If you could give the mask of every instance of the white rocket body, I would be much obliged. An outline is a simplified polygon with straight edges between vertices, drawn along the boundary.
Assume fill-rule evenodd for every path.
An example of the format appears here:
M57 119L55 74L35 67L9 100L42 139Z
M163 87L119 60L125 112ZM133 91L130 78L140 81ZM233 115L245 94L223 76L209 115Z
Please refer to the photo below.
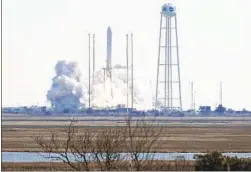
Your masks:
M106 70L108 77L111 77L111 70L112 66L111 61L112 45L112 32L110 27L108 27L107 32L107 50L106 65Z

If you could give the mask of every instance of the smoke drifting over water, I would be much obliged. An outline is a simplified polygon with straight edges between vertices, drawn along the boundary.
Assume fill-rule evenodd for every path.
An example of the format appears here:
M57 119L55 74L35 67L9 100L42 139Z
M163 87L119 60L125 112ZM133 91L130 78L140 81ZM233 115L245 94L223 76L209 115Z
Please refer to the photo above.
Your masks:
M81 73L78 67L78 66L77 62L73 61L74 62L62 60L58 61L55 67L56 75L52 80L53 81L52 85L50 89L47 93L47 98L51 103L52 107L58 112L74 112L80 108L82 103L81 97L82 99L83 95L83 89L80 81Z

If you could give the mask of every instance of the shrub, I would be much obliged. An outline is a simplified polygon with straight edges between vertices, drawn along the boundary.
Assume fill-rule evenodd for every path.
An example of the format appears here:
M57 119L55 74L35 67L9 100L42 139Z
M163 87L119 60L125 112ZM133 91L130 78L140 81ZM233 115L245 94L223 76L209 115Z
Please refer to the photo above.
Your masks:
M195 170L198 171L251 171L251 159L247 159L234 157L223 156L221 153L214 151L215 152L208 153L204 155L195 155L194 157L196 162L195 163Z
M223 168L222 163L224 158L221 153L214 151L214 152L203 155L198 154L194 156L194 158L196 161L195 166L195 170L198 171L214 171L223 170Z
M225 157L225 160L223 162L223 169L226 170L228 169L230 171L251 171L251 159L247 159L234 157Z

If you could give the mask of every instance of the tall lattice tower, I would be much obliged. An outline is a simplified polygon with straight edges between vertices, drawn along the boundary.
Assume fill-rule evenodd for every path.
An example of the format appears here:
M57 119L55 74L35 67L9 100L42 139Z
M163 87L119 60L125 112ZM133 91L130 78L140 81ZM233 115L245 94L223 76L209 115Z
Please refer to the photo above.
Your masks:
M159 110L170 112L176 110L182 110L181 87L180 77L179 54L178 44L177 23L176 8L170 4L164 4L161 9L160 29L159 38L158 60L157 65L157 70L156 91L155 108Z

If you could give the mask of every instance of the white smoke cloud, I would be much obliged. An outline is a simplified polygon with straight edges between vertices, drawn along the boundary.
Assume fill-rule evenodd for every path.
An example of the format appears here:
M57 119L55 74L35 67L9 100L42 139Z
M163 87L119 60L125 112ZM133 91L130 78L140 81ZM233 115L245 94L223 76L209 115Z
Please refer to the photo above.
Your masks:
M84 102L88 102L88 77L85 80L82 85L81 78L81 73L76 62L61 60L63 61L58 61L55 67L56 75L52 80L53 81L52 85L50 89L47 93L47 98L51 103L52 107L58 112L74 112L80 108L84 106ZM104 78L104 73L103 69L96 71L94 75L94 79L93 81L91 76L91 107L114 107L119 104L126 105L127 103L127 82L126 68L120 65L116 65L112 70L112 82L108 77ZM134 95L133 100L134 104L134 108L141 109L148 109L152 108L152 88L150 82L145 78L138 78L134 77ZM129 97L129 107L131 107L131 74L129 74L129 91L128 89Z
M108 78L104 79L104 71L100 70L96 71L94 77L94 81L91 80L91 87L93 82L93 88L91 88L91 103L92 107L114 107L118 105L118 104L122 104L127 105L127 85L126 81L127 77L126 72L126 68L116 65L112 70L112 81ZM141 78L136 78L135 76L134 81L134 97L133 95L134 108L141 109L152 109L152 89L148 80ZM129 95L129 107L131 107L131 76L129 73L129 91L128 89ZM86 95L85 102L88 101L88 90L85 90ZM88 81L85 81L85 87L88 88Z
M81 73L78 67L78 66L77 62L73 61L74 62L70 61L60 60L62 61L58 61L55 67L56 75L52 80L53 81L52 85L50 89L47 93L47 98L51 103L53 108L58 112L73 112L80 108L82 104L83 90L80 80L81 76Z

